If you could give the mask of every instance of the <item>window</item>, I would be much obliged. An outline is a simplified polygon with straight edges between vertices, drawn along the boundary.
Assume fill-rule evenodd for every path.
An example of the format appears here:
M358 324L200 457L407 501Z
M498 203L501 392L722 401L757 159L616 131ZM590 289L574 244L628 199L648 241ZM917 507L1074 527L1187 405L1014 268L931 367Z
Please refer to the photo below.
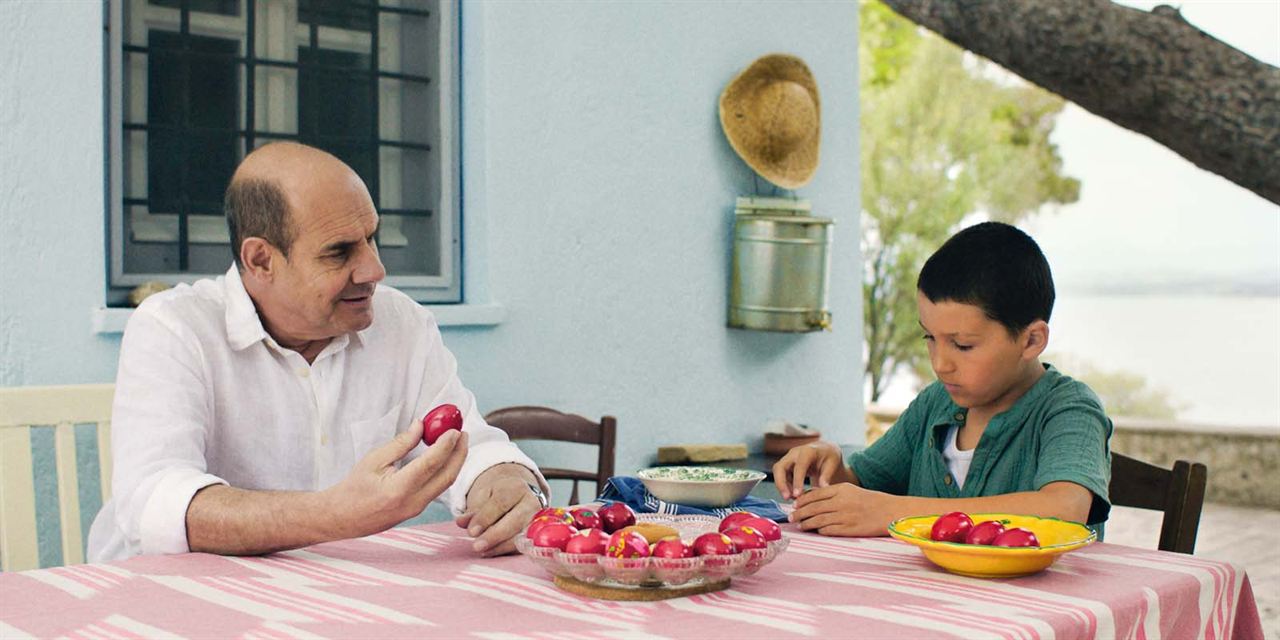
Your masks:
M364 179L381 217L378 243L390 284L425 302L459 302L461 289L458 192L456 7L451 0L110 0L109 158L108 163L109 305L123 304L130 289L149 281L177 283L223 274L232 261L221 198L236 164L247 151L276 140L293 140L322 148L342 159Z

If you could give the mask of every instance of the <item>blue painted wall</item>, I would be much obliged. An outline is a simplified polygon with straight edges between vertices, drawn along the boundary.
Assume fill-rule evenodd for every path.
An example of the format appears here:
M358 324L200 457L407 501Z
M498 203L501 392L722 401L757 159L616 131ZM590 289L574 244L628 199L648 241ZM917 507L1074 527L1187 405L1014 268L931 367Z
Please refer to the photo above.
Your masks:
M507 318L495 327L447 327L444 338L461 362L461 374L487 410L510 404L546 404L592 416L608 412L619 418L618 469L624 473L646 465L659 444L678 442L759 442L762 424L772 417L819 426L832 440L862 442L856 2L466 2L462 3L464 263L467 302L504 304ZM89 311L104 301L103 86L102 5L96 1L50 3L21 0L0 5L0 179L0 386L112 381L120 336L92 334ZM834 331L794 336L724 328L734 197L754 192L752 172L734 154L720 131L716 108L719 93L733 76L759 54L793 52L808 61L822 92L823 127L821 165L812 183L798 192L813 202L815 214L836 219L831 291Z

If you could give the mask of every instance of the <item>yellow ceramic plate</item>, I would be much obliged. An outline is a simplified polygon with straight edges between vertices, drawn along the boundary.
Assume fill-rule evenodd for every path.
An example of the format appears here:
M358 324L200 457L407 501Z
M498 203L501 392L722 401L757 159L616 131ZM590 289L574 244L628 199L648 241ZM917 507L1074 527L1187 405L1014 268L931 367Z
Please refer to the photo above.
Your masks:
M948 571L967 576L989 578L1005 578L1027 575L1047 568L1062 554L1095 542L1097 533L1078 523L1051 518L1008 514L970 514L975 524L987 520L1002 520L1007 528L1018 527L1030 529L1043 546L1016 548L931 541L930 532L937 515L907 517L894 521L888 528L892 537L917 546L930 561Z

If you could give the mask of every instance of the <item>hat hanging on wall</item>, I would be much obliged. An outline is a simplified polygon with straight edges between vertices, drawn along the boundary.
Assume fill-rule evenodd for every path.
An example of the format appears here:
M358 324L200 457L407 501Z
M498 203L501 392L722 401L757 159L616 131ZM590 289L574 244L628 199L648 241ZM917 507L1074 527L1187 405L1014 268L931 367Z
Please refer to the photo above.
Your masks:
M770 54L757 59L730 82L719 98L719 115L722 127L733 149L753 169L767 180L783 188L792 189L805 185L811 180L819 159L820 121L820 101L816 83L808 67L800 58L785 54Z

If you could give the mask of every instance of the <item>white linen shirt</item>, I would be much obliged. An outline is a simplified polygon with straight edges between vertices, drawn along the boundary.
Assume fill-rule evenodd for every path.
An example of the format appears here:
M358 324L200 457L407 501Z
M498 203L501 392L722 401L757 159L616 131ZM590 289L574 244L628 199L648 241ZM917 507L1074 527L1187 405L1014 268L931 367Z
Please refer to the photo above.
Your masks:
M266 331L234 265L224 276L152 295L133 313L122 340L112 415L112 494L90 528L87 553L92 563L139 555L189 552L185 518L190 500L200 488L219 483L250 490L321 490L341 481L360 459L442 403L458 405L469 437L469 452L457 480L441 497L456 516L464 510L467 489L481 472L498 463L515 462L532 469L546 488L535 464L500 430L485 423L471 394L458 379L456 360L444 345L434 315L399 291L379 285L373 297L374 320L370 328L333 339L310 365L297 352L280 347ZM419 456L425 447L420 444L404 461Z

